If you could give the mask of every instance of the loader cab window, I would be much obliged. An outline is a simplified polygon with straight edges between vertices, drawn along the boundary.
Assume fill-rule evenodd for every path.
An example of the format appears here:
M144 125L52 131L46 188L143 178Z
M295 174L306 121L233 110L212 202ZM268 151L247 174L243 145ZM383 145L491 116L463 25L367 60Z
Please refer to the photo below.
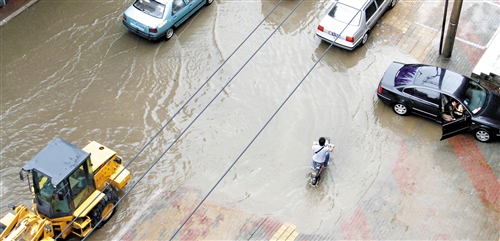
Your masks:
M43 200L50 203L52 201L55 189L51 183L51 182L50 178L38 172L34 171L33 174L34 185L35 195L42 199Z
M68 187L64 181L55 186L52 183L50 177L47 176L40 172L34 170L32 171L33 179L33 185L37 202L37 208L39 212L51 218L65 216L71 215L71 210L69 202L70 199Z
M92 170L90 164L90 158L85 162L70 175L68 179L70 184L71 194L71 198L73 202L75 209L79 207L91 194L95 190L93 182L93 175L88 171Z

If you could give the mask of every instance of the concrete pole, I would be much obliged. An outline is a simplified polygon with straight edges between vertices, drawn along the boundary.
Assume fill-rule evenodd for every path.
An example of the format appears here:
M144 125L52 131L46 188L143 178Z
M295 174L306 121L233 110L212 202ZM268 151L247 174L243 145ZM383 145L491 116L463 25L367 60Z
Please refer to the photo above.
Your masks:
M445 40L443 52L443 57L448 58L450 58L452 53L454 43L459 21L462 6L463 0L455 0L454 3L451 15L446 37Z

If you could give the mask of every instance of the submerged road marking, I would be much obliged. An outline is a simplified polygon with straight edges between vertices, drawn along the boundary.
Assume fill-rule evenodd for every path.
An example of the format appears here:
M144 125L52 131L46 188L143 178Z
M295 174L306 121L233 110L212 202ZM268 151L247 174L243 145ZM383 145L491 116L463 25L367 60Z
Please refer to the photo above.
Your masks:
M288 223L284 223L274 234L270 240L271 241L294 241L299 234L299 233L295 231L296 227L297 226L293 224L286 222Z
M344 236L344 239L351 240L351 239L364 240L373 240L373 235L372 237L371 231L367 223L365 215L362 210L360 205L358 204L354 210L355 211L348 216L347 215L347 219L343 219L341 226L342 232Z
M479 49L484 50L486 49L486 47L472 42L458 37L455 37L455 39L461 42L471 46L475 47ZM422 27L438 32L442 31L440 30L435 28L418 22L416 22L414 23Z

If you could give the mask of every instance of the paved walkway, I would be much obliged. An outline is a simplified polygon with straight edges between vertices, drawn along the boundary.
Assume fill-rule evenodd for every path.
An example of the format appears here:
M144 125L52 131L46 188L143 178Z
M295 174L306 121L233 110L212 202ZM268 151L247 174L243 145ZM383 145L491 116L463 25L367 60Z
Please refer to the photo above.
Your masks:
M500 16L500 1L492 1L470 2L464 1L452 55L448 60L439 54L439 46L441 35L444 1L400 1L394 10L387 13L377 27L372 30L373 41L386 41L387 36L391 36L387 44L395 45L418 60L418 62L439 66L462 74L467 76L480 75L500 74L500 38L499 34ZM452 8L453 2L449 3L448 10ZM444 37L446 38L446 31Z
M484 75L489 75L494 84L495 82L500 89L500 32L500 27L495 33L494 37L490 40L486 46L486 50L485 52L473 70L472 75L483 79L488 77Z

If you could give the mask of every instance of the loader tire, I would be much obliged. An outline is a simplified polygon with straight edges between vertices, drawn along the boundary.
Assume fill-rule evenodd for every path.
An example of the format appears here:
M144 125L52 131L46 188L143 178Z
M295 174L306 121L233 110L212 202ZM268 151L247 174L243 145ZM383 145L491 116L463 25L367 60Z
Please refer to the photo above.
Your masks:
M100 228L112 217L116 210L115 206L118 200L118 198L114 192L110 190L106 190L105 192L104 190L105 196L92 210L91 209L90 215L92 227L96 227L98 229ZM104 220L100 223L98 222L102 220L100 219Z

